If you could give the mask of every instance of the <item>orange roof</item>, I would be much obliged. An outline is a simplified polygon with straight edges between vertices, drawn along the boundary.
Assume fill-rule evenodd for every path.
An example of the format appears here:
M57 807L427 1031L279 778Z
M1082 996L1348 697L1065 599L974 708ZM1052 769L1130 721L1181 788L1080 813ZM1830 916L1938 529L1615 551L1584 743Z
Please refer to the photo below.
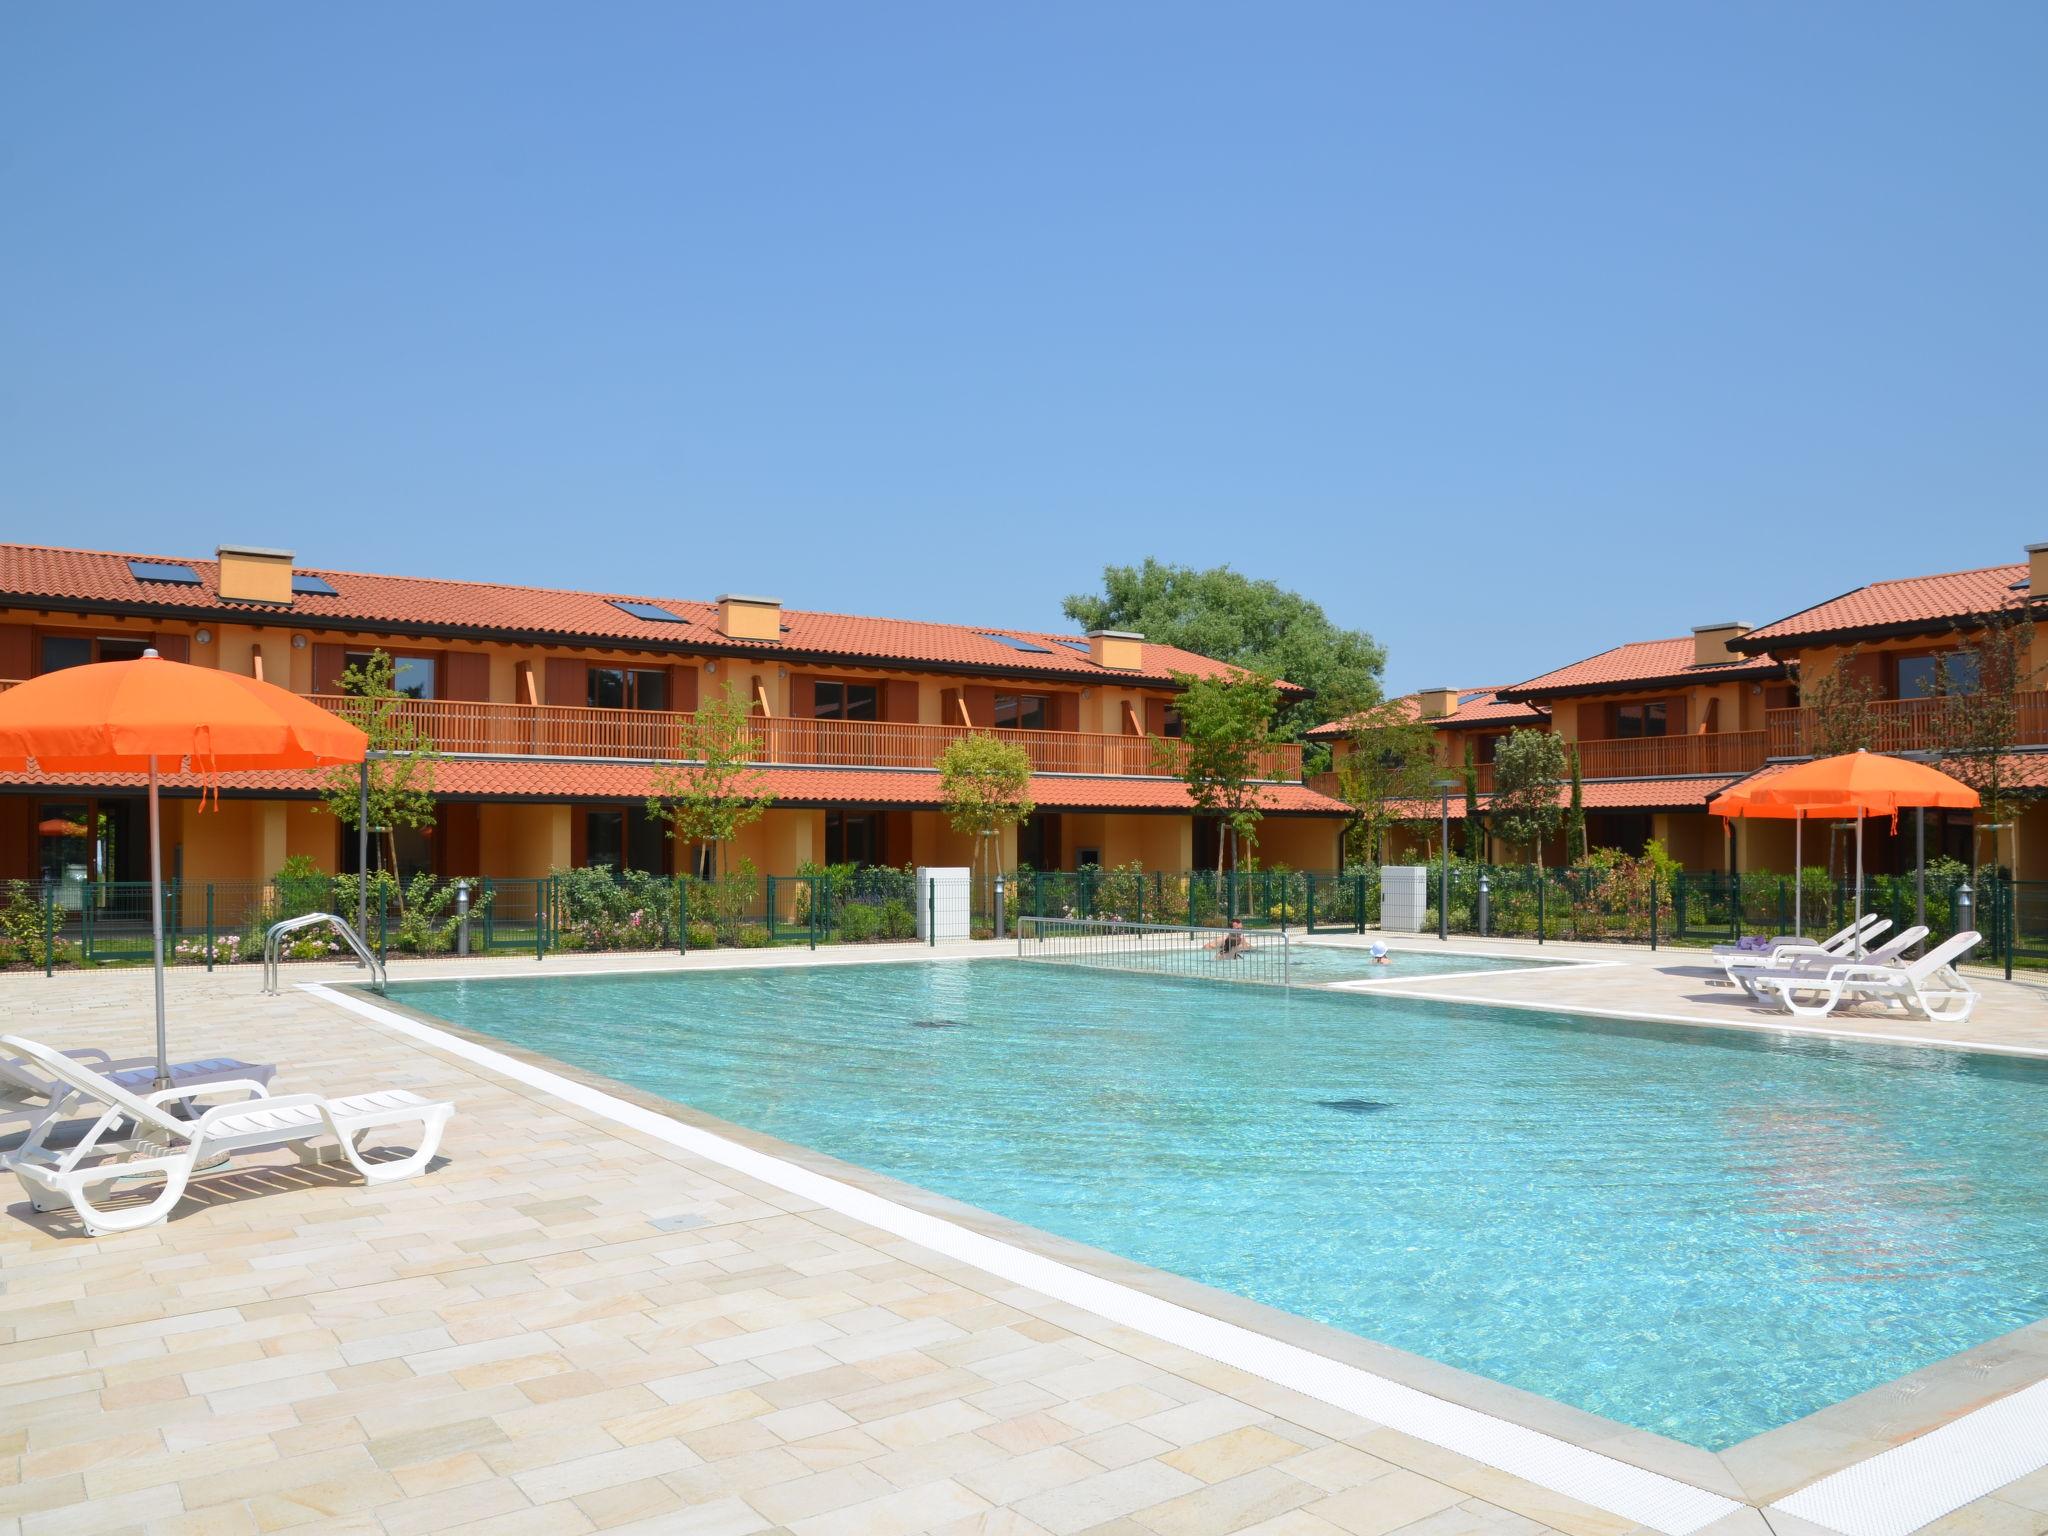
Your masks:
M459 800L630 801L646 799L655 789L655 768L645 764L489 759L450 759L435 766L436 797ZM790 806L847 805L936 808L940 805L937 772L819 768L764 768L756 771L763 786ZM1192 807L1185 784L1176 779L1033 775L1030 796L1041 809L1052 811L1156 811L1188 813ZM221 792L229 796L308 797L319 793L315 777L303 771L264 770L221 773ZM0 772L0 789L39 790L67 788L142 789L144 775L112 773L34 775L23 772ZM1262 788L1262 803L1269 815L1348 815L1346 805L1300 784L1274 784ZM165 795L196 795L201 787L195 778L173 778L164 784Z
M2048 594L2032 594L2028 588L2029 566L2014 564L1871 583L1749 632L1729 643L1744 651L1769 649L1775 640L1811 644L1837 638L1932 632L1948 629L1955 621L2013 605L2024 597L2048 598Z
M1703 810L1709 800L1733 782L1723 776L1610 780L1588 780L1583 783L1582 806L1588 811ZM1399 815L1409 819L1433 819L1439 815L1439 801L1401 801ZM1463 791L1454 791L1450 801L1451 819L1460 820L1463 815ZM1558 801L1561 805L1569 803L1569 787L1559 786ZM1482 813L1491 803L1491 795L1482 794L1478 799Z
M1499 697L1512 703L1563 695L1636 690L1650 687L1720 682L1735 677L1783 676L1785 668L1766 656L1703 666L1694 664L1695 641L1689 637L1627 643L1499 691Z
M1163 685L1177 672L1203 677L1232 673L1229 665L1175 647L1146 643L1139 672L1101 668L1089 659L1085 636L784 609L780 643L735 642L718 633L715 603L643 593L602 593L297 567L294 574L322 578L335 592L295 594L290 607L225 600L218 595L218 562L179 556L125 554L0 543L0 602L158 617L238 619L275 623L283 613L303 626L396 631L411 635L608 643L670 653L771 655L1093 681L1129 679ZM130 569L129 561L188 567L198 582L141 581ZM636 617L616 603L652 604L676 614L681 622ZM991 635L1008 635L1035 648L1026 651Z
M1499 699L1497 688L1460 689L1457 707L1449 714L1428 721L1436 729L1531 726L1547 723L1549 717L1544 711L1525 704L1505 702ZM1332 740L1348 736L1358 715L1320 724L1305 734L1308 740ZM1392 701L1402 720L1411 722L1418 718L1420 703L1418 695L1409 694Z

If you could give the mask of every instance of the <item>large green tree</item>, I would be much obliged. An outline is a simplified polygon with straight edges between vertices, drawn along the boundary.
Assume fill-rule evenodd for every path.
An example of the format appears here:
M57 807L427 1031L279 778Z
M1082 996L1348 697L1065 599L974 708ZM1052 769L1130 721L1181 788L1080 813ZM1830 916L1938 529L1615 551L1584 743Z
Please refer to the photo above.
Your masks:
M1036 809L1029 795L1032 762L1024 748L984 732L976 732L954 739L937 757L942 807L955 831L974 837L972 877L978 890L982 849L1004 830L1022 824ZM1000 843L990 851L1000 867Z
M1223 565L1203 571L1147 558L1141 566L1107 566L1101 592L1070 595L1062 605L1067 616L1084 628L1140 632L1151 642L1176 646L1239 666L1267 678L1282 678L1307 690L1307 695L1280 708L1272 724L1278 740L1299 740L1313 725L1379 704L1385 651L1368 633L1338 627L1316 603L1269 580L1254 579Z

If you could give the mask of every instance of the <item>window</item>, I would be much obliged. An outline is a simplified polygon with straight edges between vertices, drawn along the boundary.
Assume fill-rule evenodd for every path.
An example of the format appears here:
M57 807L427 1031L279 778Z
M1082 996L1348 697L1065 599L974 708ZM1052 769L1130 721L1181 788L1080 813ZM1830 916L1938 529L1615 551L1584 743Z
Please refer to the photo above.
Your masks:
M1902 699L1935 697L1943 693L1973 694L1978 688L1978 662L1974 652L1959 651L1942 655L1930 654L1899 657L1896 663L1896 697Z
M585 867L660 873L666 869L668 840L664 823L641 807L623 810L593 810L586 813Z
M826 864L833 865L849 863L864 866L877 864L880 846L880 817L878 813L828 810L826 814L825 841Z
M324 578L308 573L294 573L291 582L291 591L296 595L339 595L336 589Z
M631 616L655 622L674 623L686 622L682 616L664 607L651 603L621 600L612 600L612 605Z
M393 655L393 687L400 696L424 700L436 697L435 684L436 663L434 657ZM374 653L352 653L345 654L345 667L366 670Z
M593 708L664 710L668 708L668 675L663 669L635 669L593 666L588 669L586 703Z
M1477 737L1475 741L1475 762L1482 764L1494 763L1498 746L1501 739L1500 734L1486 734Z
M148 638L136 636L49 635L41 637L40 654L40 671L46 673L98 662L128 661L141 658L150 643Z
M994 696L993 723L998 728L1041 730L1047 729L1047 701L1044 695L1022 695L998 694Z
M819 719L835 719L873 721L879 720L879 690L876 684L821 680L814 685L813 717Z
M129 560L127 564L131 575L139 581L176 585L200 586L200 579L195 570L188 564Z
M585 868L607 867L615 871L623 868L624 848L624 811L593 811L586 813L586 835Z
M1183 733L1181 714L1177 706L1168 705L1164 711L1161 735L1167 738L1180 738Z
M1623 704L1614 707L1614 734L1617 738L1628 739L1666 736L1669 728L1668 701L1659 700L1641 703Z

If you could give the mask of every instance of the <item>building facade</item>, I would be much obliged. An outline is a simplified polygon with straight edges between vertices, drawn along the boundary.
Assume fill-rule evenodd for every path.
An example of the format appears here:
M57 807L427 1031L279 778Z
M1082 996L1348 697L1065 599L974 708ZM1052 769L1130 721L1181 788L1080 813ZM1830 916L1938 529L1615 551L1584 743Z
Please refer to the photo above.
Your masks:
M791 874L807 863L969 864L973 850L942 813L934 761L948 743L971 731L991 731L1028 752L1037 814L1003 841L1002 860L1049 870L1134 863L1171 871L1213 863L1218 840L1172 767L1179 679L1227 671L1216 661L1125 634L1061 635L787 610L774 598L728 595L708 602L298 568L287 551L222 547L212 560L0 545L0 686L67 666L137 657L148 647L171 659L244 672L333 705L341 672L377 649L393 656L405 714L446 757L434 770L435 824L399 838L400 870L520 878L592 864L686 872L703 850L678 849L645 805L690 713L718 693L748 701L755 785L776 798L728 853L767 874ZM285 771L221 775L217 810L190 775L167 782L164 873L190 881L266 879L295 855L333 872L354 868L354 840L322 805L318 775ZM0 775L0 877L74 882L147 876L140 781L131 775ZM1273 752L1263 766L1260 862L1321 870L1335 859L1344 808L1301 782L1299 747Z

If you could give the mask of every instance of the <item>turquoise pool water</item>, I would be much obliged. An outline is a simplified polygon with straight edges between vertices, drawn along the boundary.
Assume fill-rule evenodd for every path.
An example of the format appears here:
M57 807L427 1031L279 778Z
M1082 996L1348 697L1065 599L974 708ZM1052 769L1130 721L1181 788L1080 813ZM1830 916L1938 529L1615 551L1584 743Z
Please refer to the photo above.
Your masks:
M1289 968L1296 983L1317 983L1350 979L1395 981L1439 975L1550 967L1570 963L1545 959L1480 955L1427 946L1424 940L1389 945L1388 964L1376 966L1366 948L1316 943L1297 942L1290 947Z
M420 1010L1053 1232L1701 1447L1719 1449L2048 1314L2048 1070L2003 1058L1646 1026L1306 989L1231 986L1004 960L799 967L701 973L392 983L393 997Z

